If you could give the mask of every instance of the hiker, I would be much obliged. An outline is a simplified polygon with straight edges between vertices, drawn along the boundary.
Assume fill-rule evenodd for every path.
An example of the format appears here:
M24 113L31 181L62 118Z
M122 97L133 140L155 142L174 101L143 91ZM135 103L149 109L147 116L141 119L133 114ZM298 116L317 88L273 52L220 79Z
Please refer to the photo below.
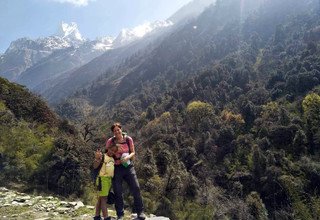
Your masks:
M136 173L132 161L135 154L135 150L133 141L131 137L127 135L122 132L122 127L120 123L114 123L111 127L111 131L113 132L114 136L108 139L106 143L106 149L109 149L113 144L117 144L118 150L113 157L115 161L115 168L113 180L112 180L115 197L115 207L117 214L117 219L122 220L124 217L124 211L123 190L122 186L123 180L127 183L130 189L131 195L133 195L134 201L134 209L137 214L138 219L144 220L147 216L143 213L144 209L140 189Z
M94 165L93 163L94 169L100 168L99 169L99 173L97 178L96 179L96 184L98 192L98 197L97 202L95 208L95 215L94 220L101 220L100 212L102 211L102 215L104 220L111 220L111 217L108 216L107 203L107 197L109 193L111 186L112 182L112 178L114 175L114 161L113 157L117 150L118 150L116 144L111 144L107 150L107 154L103 154L99 148L95 153Z

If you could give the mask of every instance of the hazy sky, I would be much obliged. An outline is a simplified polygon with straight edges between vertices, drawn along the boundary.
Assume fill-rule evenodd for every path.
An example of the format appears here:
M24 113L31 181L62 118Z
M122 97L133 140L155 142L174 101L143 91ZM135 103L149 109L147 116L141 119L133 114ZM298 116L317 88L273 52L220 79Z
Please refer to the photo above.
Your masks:
M134 27L148 21L163 20L169 17L181 7L192 0L0 0L0 53L3 53L9 46L11 41L15 40L22 37L29 37L32 39L53 35L57 32L58 28L62 21L68 23L74 22L78 24L78 28L83 37L91 39L101 36L116 36L122 28L129 28Z

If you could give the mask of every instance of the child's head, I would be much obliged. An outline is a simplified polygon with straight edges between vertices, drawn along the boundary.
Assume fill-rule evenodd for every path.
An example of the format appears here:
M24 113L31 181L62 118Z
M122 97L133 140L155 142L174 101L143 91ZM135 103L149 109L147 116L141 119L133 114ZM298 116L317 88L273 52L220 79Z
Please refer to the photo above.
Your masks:
M116 144L115 143L111 143L111 144L107 150L107 154L110 156L111 156L115 155L118 150L118 148Z

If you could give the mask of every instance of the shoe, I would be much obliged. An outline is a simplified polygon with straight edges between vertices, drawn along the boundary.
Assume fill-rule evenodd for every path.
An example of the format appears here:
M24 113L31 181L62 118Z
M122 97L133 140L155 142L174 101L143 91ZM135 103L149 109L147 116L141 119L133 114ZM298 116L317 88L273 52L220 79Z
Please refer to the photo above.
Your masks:
M93 217L93 220L101 220L101 216L100 215L98 216Z
M105 218L103 219L105 220L109 220L113 219L109 216Z
M138 214L138 219L141 220L145 220L146 218L146 216L143 212Z

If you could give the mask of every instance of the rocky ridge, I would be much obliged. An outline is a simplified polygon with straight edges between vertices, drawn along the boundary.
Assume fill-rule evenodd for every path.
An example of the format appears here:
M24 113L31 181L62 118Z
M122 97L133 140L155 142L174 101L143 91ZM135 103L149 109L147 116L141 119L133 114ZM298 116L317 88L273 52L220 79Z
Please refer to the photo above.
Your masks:
M52 219L76 219L87 220L91 219L94 212L94 206L84 205L82 201L64 201L57 197L53 196L30 195L5 188L6 187L0 187L0 219L10 219L14 220L27 219L43 220ZM151 214L146 220L169 220L169 218L163 217L158 217ZM132 214L126 211L126 215L125 219L136 219L136 214ZM114 216L114 220L116 215L114 210L108 207L109 215Z

